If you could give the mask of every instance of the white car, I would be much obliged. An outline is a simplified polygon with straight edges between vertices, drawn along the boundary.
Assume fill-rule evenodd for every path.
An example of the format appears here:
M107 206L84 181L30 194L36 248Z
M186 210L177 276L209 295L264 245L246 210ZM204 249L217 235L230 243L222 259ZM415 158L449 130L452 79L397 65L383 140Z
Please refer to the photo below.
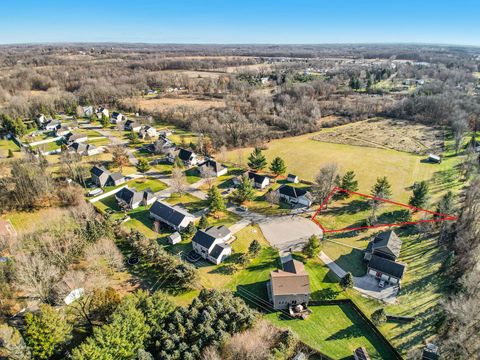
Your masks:
M380 288L384 288L385 286L385 279L384 281L383 279L379 281L378 285Z

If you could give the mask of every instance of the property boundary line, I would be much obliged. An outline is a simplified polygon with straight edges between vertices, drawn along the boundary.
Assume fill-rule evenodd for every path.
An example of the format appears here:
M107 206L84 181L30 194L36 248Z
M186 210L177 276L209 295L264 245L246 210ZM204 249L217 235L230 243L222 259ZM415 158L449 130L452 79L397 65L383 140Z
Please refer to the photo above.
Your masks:
M456 216L453 216L405 204L387 199L381 198L344 189L335 186L328 194L320 206L311 218L311 220L315 223L322 229L323 233L332 233L337 232L352 231L385 227L409 225L413 225L421 223L433 223L445 221L454 221L458 219ZM439 217L439 218L416 220L418 221L406 221L395 223L380 224L368 226L363 226L338 229L326 229L316 218L318 215L326 206L331 197L338 192L342 192L367 198L378 201L396 205L402 207L415 211L420 211Z

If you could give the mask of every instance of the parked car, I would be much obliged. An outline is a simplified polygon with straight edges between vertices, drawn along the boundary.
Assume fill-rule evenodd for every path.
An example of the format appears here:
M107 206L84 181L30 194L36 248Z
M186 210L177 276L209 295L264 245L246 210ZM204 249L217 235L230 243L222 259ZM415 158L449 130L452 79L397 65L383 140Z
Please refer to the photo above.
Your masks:
M241 205L237 207L238 212L239 211L246 212L248 211L248 209L245 205Z
M385 286L385 279L384 281L383 279L379 281L378 285L380 288L384 288Z
M101 188L97 188L95 189L94 189L88 192L88 196L91 197L99 195L103 193L103 190Z

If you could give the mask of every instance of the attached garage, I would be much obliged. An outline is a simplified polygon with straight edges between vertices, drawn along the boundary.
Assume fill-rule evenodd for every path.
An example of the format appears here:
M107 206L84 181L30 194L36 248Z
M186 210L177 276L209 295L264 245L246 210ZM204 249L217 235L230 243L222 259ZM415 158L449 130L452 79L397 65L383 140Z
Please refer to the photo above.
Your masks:
M398 284L402 278L405 270L405 265L373 254L368 264L368 274L378 279L384 280L392 284Z

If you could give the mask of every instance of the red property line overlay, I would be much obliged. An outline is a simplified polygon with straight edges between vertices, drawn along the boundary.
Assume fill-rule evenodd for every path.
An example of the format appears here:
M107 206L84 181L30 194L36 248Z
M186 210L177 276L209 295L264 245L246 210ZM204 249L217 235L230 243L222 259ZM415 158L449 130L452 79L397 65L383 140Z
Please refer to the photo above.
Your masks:
M408 225L414 225L420 223L432 223L446 221L454 221L458 219L457 217L428 210L381 198L344 189L335 186L329 193L326 198L311 218L311 220L315 223L322 229L323 233L329 233L349 231L354 231L358 230L385 227ZM368 198L375 200L400 206L415 211L420 211L441 217L436 219L424 219L416 221L408 221L396 223L382 224L350 228L336 229L327 229L319 222L314 218L323 210L330 199L337 191Z

